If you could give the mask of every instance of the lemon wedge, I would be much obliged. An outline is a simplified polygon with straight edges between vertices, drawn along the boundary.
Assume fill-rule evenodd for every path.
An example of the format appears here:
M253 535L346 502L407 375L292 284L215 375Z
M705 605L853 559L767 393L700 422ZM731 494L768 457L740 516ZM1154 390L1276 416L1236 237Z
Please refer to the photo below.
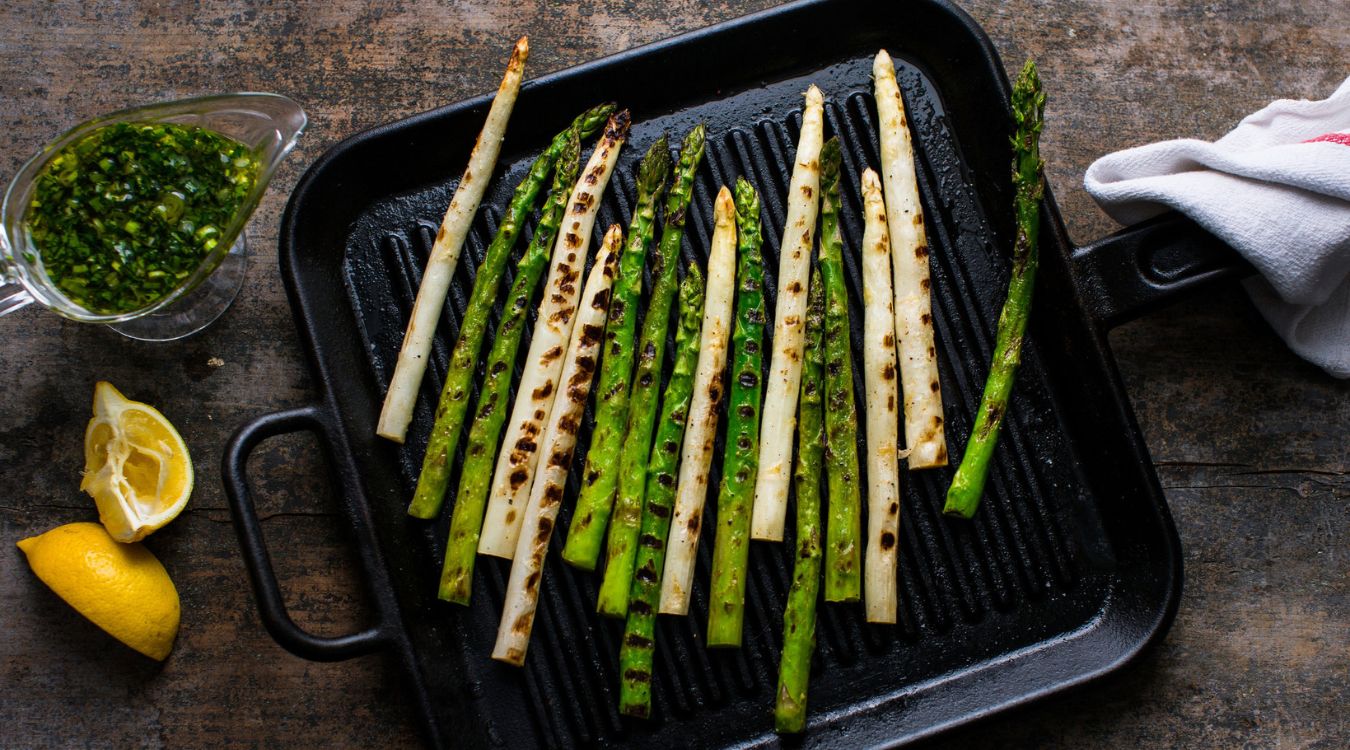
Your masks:
M138 541L168 523L182 511L192 491L194 478L192 465L186 444L176 429L158 410L146 404L127 399L111 384L101 381L95 387L93 414L85 432L85 468L81 488L95 499L103 525L114 540L126 543Z
M85 617L111 635L142 654L161 661L169 655L179 628L180 603L177 591L163 566L155 556L141 545L117 543L100 524L81 522L57 527L43 534L19 541L17 545L25 554L34 573L59 596Z

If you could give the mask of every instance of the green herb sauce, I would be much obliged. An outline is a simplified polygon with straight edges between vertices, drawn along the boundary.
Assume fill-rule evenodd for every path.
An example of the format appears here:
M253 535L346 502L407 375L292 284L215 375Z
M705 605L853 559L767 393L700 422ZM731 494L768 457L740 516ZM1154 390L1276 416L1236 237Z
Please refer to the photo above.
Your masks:
M73 302L96 314L116 314L140 309L166 296L199 268L205 256L217 248L237 211L255 185L259 170L258 156L246 145L203 128L163 123L114 123L100 128L61 149L36 178L34 196L26 214L26 225L49 280Z

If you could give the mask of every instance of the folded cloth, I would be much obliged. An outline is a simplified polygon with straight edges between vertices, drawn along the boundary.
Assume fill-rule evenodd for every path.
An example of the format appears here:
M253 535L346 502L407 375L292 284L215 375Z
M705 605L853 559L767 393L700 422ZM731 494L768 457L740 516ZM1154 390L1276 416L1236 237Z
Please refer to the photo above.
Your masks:
M1320 101L1278 100L1244 119L1234 130L1213 143L1191 139L1172 140L1120 151L1100 158L1085 173L1085 188L1109 215L1123 223L1135 223L1172 208L1190 217L1242 254L1261 274L1245 282L1255 306L1294 352L1339 378L1350 378L1350 82L1348 78L1329 98Z

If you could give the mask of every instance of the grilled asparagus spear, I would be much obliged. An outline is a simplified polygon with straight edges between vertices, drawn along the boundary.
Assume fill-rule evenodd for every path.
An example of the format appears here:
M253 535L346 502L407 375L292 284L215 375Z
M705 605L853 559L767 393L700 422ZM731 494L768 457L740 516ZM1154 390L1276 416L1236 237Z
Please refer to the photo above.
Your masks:
M582 478L582 486L562 554L564 561L585 570L594 570L604 540L618 479L618 463L627 424L634 344L643 271L648 246L654 235L656 205L665 189L671 164L667 138L663 134L649 149L639 166L637 185L638 193L625 249L620 260L619 275L614 284L606 329L601 370L596 390L595 425Z
M620 653L621 688L620 711L626 715L646 717L650 714L656 612L676 484L676 474L681 452L681 442L687 423L700 347L700 330L704 296L704 279L696 265L690 264L680 290L680 310L676 338L675 365L666 390L655 441L651 450L635 571L631 589L626 625Z
M826 440L825 456L829 493L825 555L825 600L833 602L857 601L860 597L861 512L859 462L857 450L857 412L854 394L848 304L842 260L842 238L840 230L840 142L835 136L825 143L821 157L821 228L819 268L825 300L824 369L824 425Z
M775 725L778 732L795 733L804 730L810 665L815 643L816 605L821 573L820 488L825 438L822 425L822 396L825 362L822 328L827 327L822 274L810 286L807 311L798 424L798 458L795 472L796 488L796 539L797 547L792 582L784 615L784 636L775 709Z
M892 256L895 326L898 359L904 400L904 429L908 453L907 466L912 470L947 466L948 459L931 302L929 251L917 182L914 152L903 101L891 59L884 49L875 56L873 71L875 94L878 109L882 175Z
M864 240L861 254L864 292L864 369L865 375L868 490L868 527L865 560L865 608L868 623L894 623L896 619L898 541L900 489L898 440L899 428L896 350L890 267L891 249L888 240L887 214L881 181L873 170L867 168L862 175L861 187L864 205Z
M400 351L377 425L377 434L398 443L404 442L433 342L435 329L467 235L496 163L509 119L520 88L529 51L528 37L521 37L516 43L484 125L470 155L469 162L447 209L436 237L418 290Z
M785 524L789 477L792 459L792 444L800 379L803 324L814 234L818 214L819 162L823 128L823 93L812 84L805 95L806 104L787 199L787 215L781 244L772 354L760 438L760 456L752 517L752 537L758 540L781 541Z
M763 299L764 268L761 254L760 211L759 197L748 181L741 177L736 184L740 292L738 297L727 437L717 509L718 530L715 536L708 632L709 645L738 646L741 639L752 511L759 451L759 419L763 396L761 390L763 333L767 320ZM670 601L663 595L662 612L686 613L694 560L689 558L684 586L677 590L669 589Z
M621 226L614 224L607 232L584 289L560 377L561 393L550 416L541 441L541 452L546 458L539 470L531 490L509 577L493 658L517 666L524 664L543 580L545 558L572 464L577 432L582 421L600 351L604 326L623 239Z
M439 589L441 599L464 605L469 603L474 566L497 446L506 415L514 365L534 290L549 261L549 253L562 223L571 188L580 167L579 133L573 128L558 158L551 187L540 219L530 243L518 262L514 280L487 360L484 378L470 431L452 518Z
M599 613L619 618L626 614L629 590L634 568L646 480L646 467L656 420L662 366L671 307L677 284L677 265L687 212L692 195L694 177L704 152L705 128L700 123L687 135L683 143L677 171L666 200L664 224L653 275L655 279L650 303L644 323L638 349L638 362L631 393L627 433L620 459L619 485L608 535L606 564L597 607Z
M611 116L577 184L573 187L564 227L554 246L552 268L546 282L517 395L495 469L478 552L511 559L515 553L517 537L538 462L538 440L556 399L563 354L574 326L580 292L579 283L589 249L591 235L602 196L611 176L631 124L627 109Z
M414 497L408 511L409 515L425 519L435 518L443 503L453 458L468 409L471 381L485 334L490 309L496 298L504 268L522 226L532 209L537 196L574 133L584 139L597 130L614 109L613 103L592 108L577 117L572 126L556 135L548 148L533 163L527 175L516 188L508 209L476 275L470 298L451 357Z
M1022 339L1026 328L1038 262L1039 211L1043 192L1043 163L1039 155L1039 135L1042 127L1045 98L1034 62L1028 59L1014 86L1012 100L1015 122L1013 179L1018 230L1013 251L1012 277L1007 298L998 322L996 342L991 369L966 449L947 496L943 513L970 519L978 506L988 472L988 466L1008 404L1016 369L1020 363Z
M664 574L661 578L663 607L667 597L687 599L700 534L722 398L725 391L723 376L725 368L734 294L736 254L736 210L731 191L723 185L715 200L714 227L707 264L708 277L701 333L701 341L688 427L685 436Z

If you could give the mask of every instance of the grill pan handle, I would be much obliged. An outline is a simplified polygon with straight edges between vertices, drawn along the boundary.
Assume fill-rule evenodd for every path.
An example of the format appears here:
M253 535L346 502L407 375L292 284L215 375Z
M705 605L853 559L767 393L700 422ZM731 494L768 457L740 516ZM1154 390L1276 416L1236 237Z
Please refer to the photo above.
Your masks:
M316 661L338 661L369 653L393 643L395 639L391 628L383 619L372 627L355 633L338 636L318 636L305 631L293 621L288 612L272 566L246 476L248 458L260 442L268 438L301 431L315 432L331 465L334 451L332 433L323 413L316 407L310 406L263 415L242 426L229 440L222 462L222 471L227 498L231 504L234 525L264 625L278 643L296 655Z
M1220 280L1244 277L1254 272L1250 264L1222 241L1190 219L1176 212L1169 213L1129 227L1075 251L1073 255L1074 274L1085 296L1089 310L1104 327L1111 328L1143 315L1197 289Z

